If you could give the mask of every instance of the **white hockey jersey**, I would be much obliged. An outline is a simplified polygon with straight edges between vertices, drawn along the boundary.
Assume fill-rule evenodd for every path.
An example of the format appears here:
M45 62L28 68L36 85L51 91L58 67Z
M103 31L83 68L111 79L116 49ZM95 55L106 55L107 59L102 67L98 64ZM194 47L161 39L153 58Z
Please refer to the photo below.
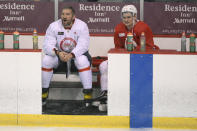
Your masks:
M83 54L88 51L89 47L90 36L89 35L89 30L87 24L79 19L75 18L74 24L73 24L71 29L66 29L63 27L61 19L58 20L50 24L46 32L45 38L44 40L43 49L45 53L45 54L55 56L55 54L53 50L55 48L61 51L65 51L69 53L71 52L74 53L75 57L77 57Z

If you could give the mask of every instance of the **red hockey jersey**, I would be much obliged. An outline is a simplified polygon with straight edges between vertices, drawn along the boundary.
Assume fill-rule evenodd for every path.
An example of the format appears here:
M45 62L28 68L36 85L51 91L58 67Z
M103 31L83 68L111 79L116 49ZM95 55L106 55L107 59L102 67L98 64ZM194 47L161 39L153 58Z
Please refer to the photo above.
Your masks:
M135 43L136 41L137 47L138 50L140 47L140 37L142 32L146 33L145 34L146 40L146 48L149 49L153 49L153 47L157 49L158 49L158 47L154 45L153 36L152 32L149 26L145 23L141 21L138 21L135 25L131 30L128 30L126 26L122 22L115 27L114 40L115 48L125 48L125 42L128 31L129 32L133 33L133 36Z

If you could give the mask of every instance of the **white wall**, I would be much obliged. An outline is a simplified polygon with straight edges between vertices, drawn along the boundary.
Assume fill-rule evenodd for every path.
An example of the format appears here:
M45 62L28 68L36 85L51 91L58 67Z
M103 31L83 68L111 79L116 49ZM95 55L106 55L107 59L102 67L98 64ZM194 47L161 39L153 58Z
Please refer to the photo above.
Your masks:
M20 45L19 43L20 49L33 49L33 45L32 36L27 35L29 36L21 35L20 35L19 39ZM11 35L5 35L4 41L5 43L4 48L13 48L13 36ZM44 38L43 36L39 36L38 43L39 41L39 47L41 50L42 46L42 45Z
M113 37L99 37L91 36L90 41L90 50L89 50L91 55L94 56L107 56L107 53L110 48L114 48L113 39ZM154 37L155 44L159 46L162 49L171 49L180 50L181 45L180 38L162 38L156 37L155 39ZM20 38L20 48L25 49L31 49L33 48L32 37L33 36L29 36L21 35ZM5 48L12 48L13 46L13 39L12 35L6 35L5 38ZM44 40L44 36L39 36L39 46L40 50L42 48L42 44ZM187 39L187 50L189 50L189 39Z

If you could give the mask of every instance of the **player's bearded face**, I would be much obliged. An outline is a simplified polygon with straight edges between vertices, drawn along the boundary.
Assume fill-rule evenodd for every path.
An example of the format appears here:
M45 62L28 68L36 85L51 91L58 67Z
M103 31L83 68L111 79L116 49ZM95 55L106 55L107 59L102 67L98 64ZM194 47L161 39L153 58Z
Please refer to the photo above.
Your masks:
M125 25L125 26L130 27L131 27L135 24L133 22L135 18L136 17L133 17L131 13L127 12L129 13L123 13L122 16L122 20Z
M63 11L62 9L61 20L62 18L62 23L64 27L71 27L73 23L73 21L75 18L75 17L72 12L72 10L68 9L64 9Z

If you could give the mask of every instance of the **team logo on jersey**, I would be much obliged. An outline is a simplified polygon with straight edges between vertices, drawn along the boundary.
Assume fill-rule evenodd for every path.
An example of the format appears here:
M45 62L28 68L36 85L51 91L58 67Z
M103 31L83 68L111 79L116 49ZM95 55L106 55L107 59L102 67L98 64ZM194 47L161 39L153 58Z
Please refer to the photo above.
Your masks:
M125 33L119 33L119 35L118 33L119 37L124 37L125 35Z
M75 40L71 38L65 38L60 42L60 46L61 50L68 52L70 52L75 48L76 44L77 44Z

